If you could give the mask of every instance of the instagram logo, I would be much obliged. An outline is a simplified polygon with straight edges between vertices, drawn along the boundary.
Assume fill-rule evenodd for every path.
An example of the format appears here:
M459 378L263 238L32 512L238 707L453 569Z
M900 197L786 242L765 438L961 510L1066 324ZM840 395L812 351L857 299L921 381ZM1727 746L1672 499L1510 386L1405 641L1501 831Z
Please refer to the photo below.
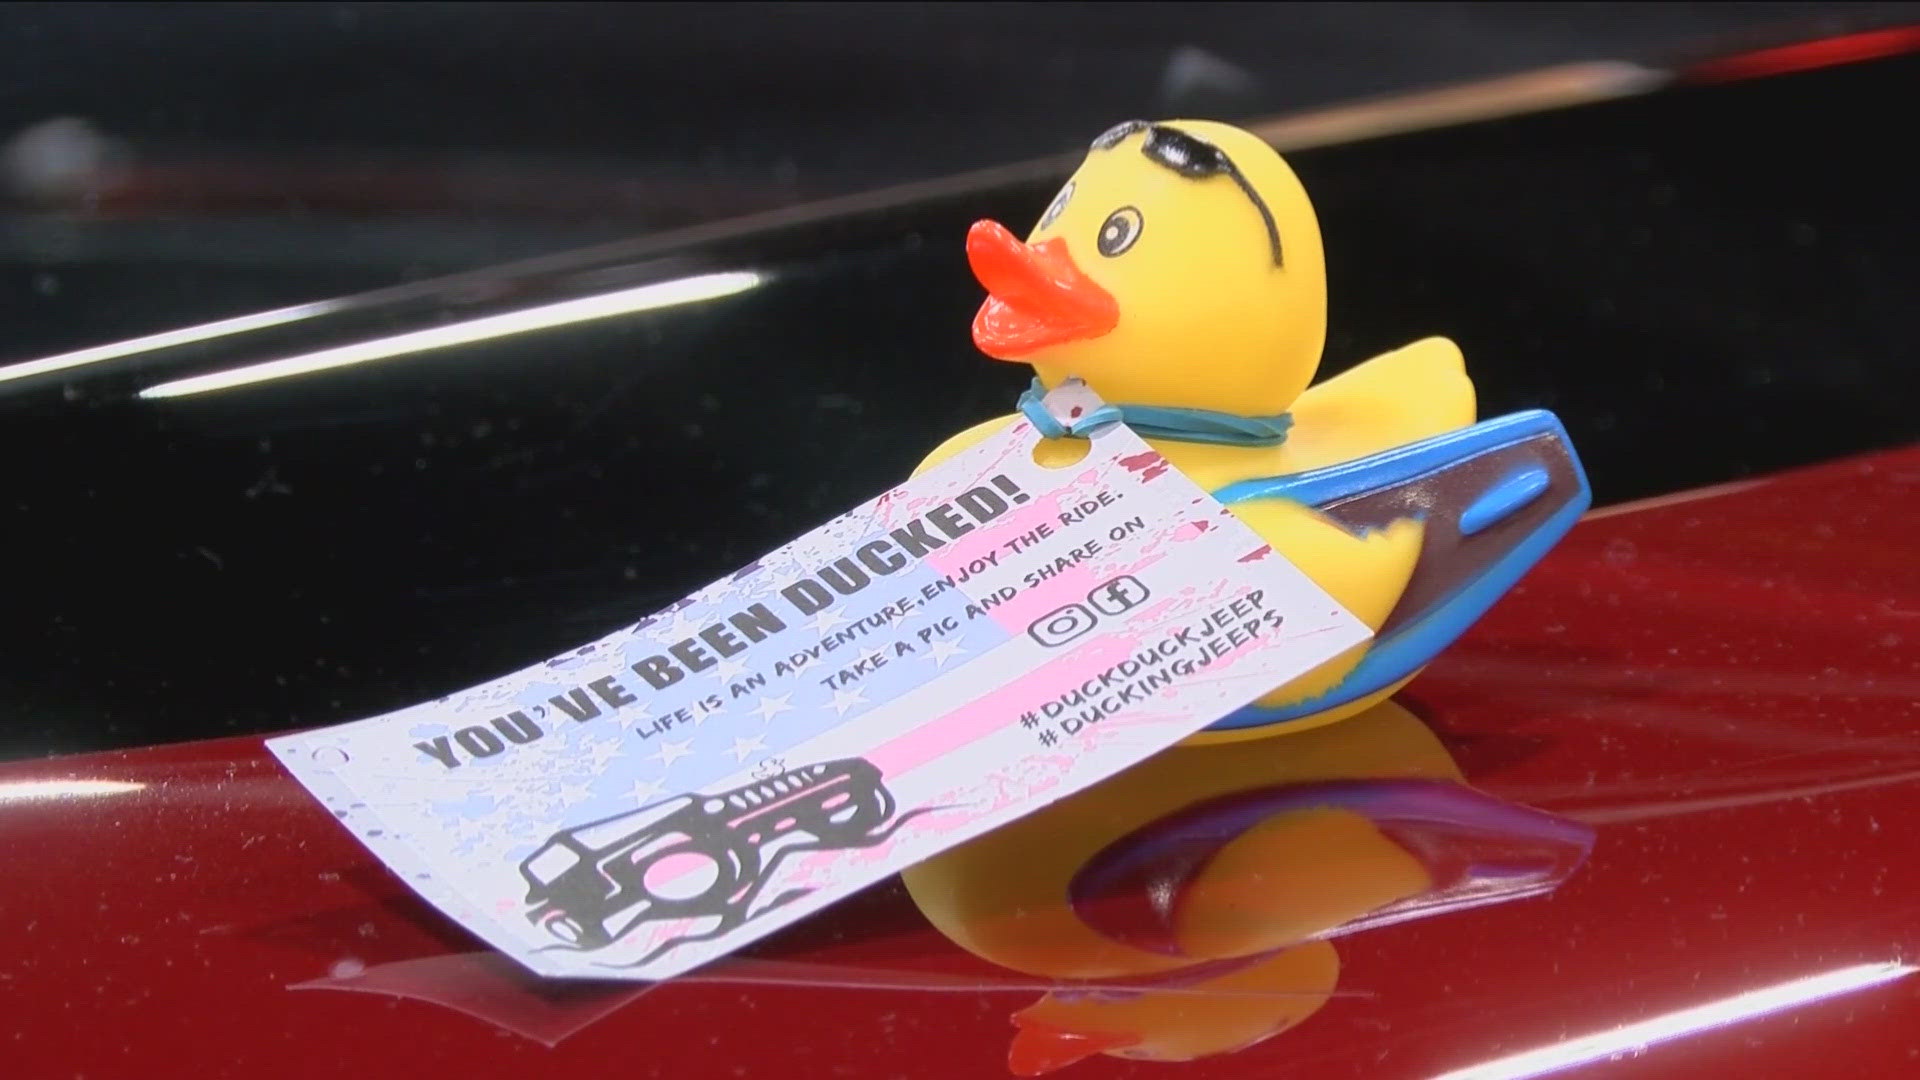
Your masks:
M1049 648L1058 647L1085 634L1095 626L1098 618L1083 605L1075 603L1063 606L1035 620L1028 628L1029 635L1041 645Z

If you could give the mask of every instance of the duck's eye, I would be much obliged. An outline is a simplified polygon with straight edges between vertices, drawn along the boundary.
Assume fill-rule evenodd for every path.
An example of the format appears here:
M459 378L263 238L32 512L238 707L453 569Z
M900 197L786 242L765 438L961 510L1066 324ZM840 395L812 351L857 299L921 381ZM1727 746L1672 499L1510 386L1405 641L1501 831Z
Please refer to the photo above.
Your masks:
M1143 216L1137 208L1127 206L1116 210L1104 220L1097 237L1096 246L1102 256L1114 257L1124 253L1134 245L1143 229Z
M1051 225L1065 210L1072 198L1075 190L1075 183L1070 179L1057 194L1047 208L1038 222L1037 229L1044 229Z

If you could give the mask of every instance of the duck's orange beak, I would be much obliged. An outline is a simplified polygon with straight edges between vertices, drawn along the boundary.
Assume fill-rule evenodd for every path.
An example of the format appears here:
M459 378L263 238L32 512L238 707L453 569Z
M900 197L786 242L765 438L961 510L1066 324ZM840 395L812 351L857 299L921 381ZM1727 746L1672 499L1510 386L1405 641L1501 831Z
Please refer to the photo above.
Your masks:
M980 220L969 229L966 251L973 273L990 294L973 321L972 334L977 347L990 356L1005 360L1019 360L1040 347L1100 337L1116 327L1120 313L1114 297L1079 270L1068 254L1064 238L1055 237L1034 245L1025 244L994 220Z

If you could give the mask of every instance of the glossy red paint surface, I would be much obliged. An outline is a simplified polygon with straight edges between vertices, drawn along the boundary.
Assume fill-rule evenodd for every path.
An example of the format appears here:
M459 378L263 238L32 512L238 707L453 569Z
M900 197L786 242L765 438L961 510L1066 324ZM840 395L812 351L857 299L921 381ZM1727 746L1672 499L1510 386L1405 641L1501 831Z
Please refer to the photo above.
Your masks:
M1590 863L1557 894L1360 933L1340 941L1342 994L1297 1028L1242 1052L1175 1066L1089 1059L1061 1076L1425 1077L1803 976L1920 956L1920 863L1912 858L1920 747L1920 446L1593 516L1401 698L1426 717L1478 787L1596 824L1600 835ZM0 766L0 903L9 933L0 971L6 1077L259 1076L1004 1076L1011 1014L1038 992L956 953L890 884L800 926L761 951L757 977L906 982L911 971L934 989L684 982L643 993L572 987L542 1002L469 957L476 945L394 881L248 738ZM1610 1076L1909 1075L1920 1066L1920 980L1898 979L1845 996L1683 1038L1592 1071ZM444 991L511 1004L520 1029L553 1038L577 1019L621 1005L552 1046L430 1001L289 986L449 954L425 966ZM50 793L76 780L123 786L86 795Z

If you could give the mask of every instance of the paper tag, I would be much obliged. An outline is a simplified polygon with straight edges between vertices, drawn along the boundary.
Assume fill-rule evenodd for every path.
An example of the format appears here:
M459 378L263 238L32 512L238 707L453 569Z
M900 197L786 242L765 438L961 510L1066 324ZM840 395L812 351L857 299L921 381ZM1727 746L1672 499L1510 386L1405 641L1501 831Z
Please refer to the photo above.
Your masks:
M494 682L385 716L268 741L288 769L411 887L500 950L546 976L665 978L730 952L883 877L1128 767L1368 638L1366 627L1124 426L1102 429L1082 462L1052 470L1032 461L1038 433L1025 420L634 626ZM1048 395L1047 406L1061 416L1099 403L1077 383Z

